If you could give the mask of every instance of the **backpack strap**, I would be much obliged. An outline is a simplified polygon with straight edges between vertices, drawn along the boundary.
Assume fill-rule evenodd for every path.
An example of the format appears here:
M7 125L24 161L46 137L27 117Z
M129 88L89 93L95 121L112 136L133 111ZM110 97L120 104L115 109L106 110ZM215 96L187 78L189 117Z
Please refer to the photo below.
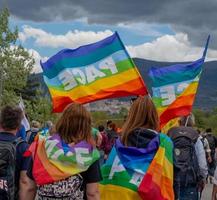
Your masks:
M26 142L20 137L17 138L12 142L16 147L20 145L21 143Z

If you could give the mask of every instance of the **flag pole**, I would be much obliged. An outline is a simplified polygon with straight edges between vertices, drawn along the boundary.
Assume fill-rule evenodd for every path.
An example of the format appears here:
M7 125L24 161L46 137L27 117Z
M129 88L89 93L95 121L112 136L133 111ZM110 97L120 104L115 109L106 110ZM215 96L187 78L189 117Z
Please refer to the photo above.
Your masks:
M186 128L189 120L190 115L188 115L185 123L185 126Z

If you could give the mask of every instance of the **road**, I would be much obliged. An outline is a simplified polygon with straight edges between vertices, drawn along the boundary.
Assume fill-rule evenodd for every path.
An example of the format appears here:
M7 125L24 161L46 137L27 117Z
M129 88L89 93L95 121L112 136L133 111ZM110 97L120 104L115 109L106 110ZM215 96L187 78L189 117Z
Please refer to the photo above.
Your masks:
M200 200L211 200L212 189L212 185L211 184L207 184L205 190L203 192L202 199Z

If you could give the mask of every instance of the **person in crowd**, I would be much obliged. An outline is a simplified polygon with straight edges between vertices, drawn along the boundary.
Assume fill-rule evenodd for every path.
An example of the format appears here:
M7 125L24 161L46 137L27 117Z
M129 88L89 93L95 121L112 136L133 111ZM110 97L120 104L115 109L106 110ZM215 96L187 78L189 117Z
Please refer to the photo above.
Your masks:
M101 147L100 146L102 142L102 137L98 129L97 129L93 127L92 128L91 130L92 136L95 142L97 147Z
M199 200L199 193L201 193L205 185L206 178L208 173L206 158L204 148L198 133L193 127L195 123L194 117L192 114L186 117L181 117L179 123L180 126L171 128L168 132L168 136L171 137L174 144L174 183L175 199L184 200L188 199L195 200Z
M158 170L154 170L154 158L159 148L161 141L164 141L167 145L166 152L170 154L172 160L172 141L165 134L161 134L158 132L159 128L159 120L157 111L150 97L148 95L138 97L132 104L125 122L122 128L122 137L117 139L107 161L102 167L103 180L101 190L100 189L101 199L106 200L119 198L126 199L157 199L159 198L171 200L174 198L173 191L172 175L173 167L169 170L171 174L167 180L167 186L163 185L165 198L159 196L160 189L156 184L156 182L161 181L162 174L161 174L165 166L165 162L162 162L161 168ZM154 175L150 175L145 172L149 170L148 166L152 166ZM153 177L157 177L154 184L151 182ZM162 153L162 157L161 162L165 158ZM124 190L126 186L127 190Z
M56 133L48 137L40 137L40 134L31 146L29 150L32 155L32 161L27 172L31 185L37 184L37 194L39 200L65 199L70 200L79 199L98 200L99 196L98 183L101 179L99 160L99 153L95 146L95 143L91 134L91 115L81 104L73 103L66 107L56 124ZM45 152L45 146L47 150Z
M115 142L115 141L118 137L116 125L115 123L110 123L108 126L107 130L106 131L106 135L107 133L108 140L110 144L110 148L112 148Z
M112 125L112 121L111 120L107 120L106 125L106 130L105 128L106 133L108 129L109 131L109 127L111 123Z
M28 145L25 141L15 135L21 127L21 122L23 117L22 110L19 108L9 106L5 106L7 107L2 108L0 115L0 199L3 200L11 199L12 200L16 200L21 199L19 200L31 199L34 195L34 186L28 185L28 178L26 174L29 162L29 158L23 156L24 152L28 149Z
M207 165L209 166L210 163L212 163L211 150L209 146L209 143L207 139L206 138L206 133L204 132L202 132L198 130L199 135L200 135L199 137L203 145L206 155ZM208 175L206 181L208 184L208 177L209 179ZM209 172L209 167L208 169L208 174ZM212 180L211 181L212 183Z
M209 146L211 150L211 162L208 163L208 181L209 179L211 184L213 181L214 172L216 167L215 152L216 152L217 144L217 138L212 134L212 130L213 129L210 128L206 129L205 138L208 140Z
M123 144L127 146L131 146L141 148L147 146L147 145L152 139L158 135L159 125L159 120L157 112L155 107L150 97L148 96L144 96L146 97L139 96L141 97L134 98L132 101L132 105L130 109L129 113L124 124L122 128L122 135L121 140Z
M52 122L53 121L46 121L44 126L40 132L41 134L45 136L49 135L53 132L54 126Z
M25 128L21 123L21 125L17 133L16 134L17 137L21 137L22 139L26 141L26 134L27 136Z
M110 153L110 149L111 150L107 135L105 132L105 127L102 125L101 124L98 128L99 132L100 133L102 137L102 141L100 146L99 147L101 159L100 157L100 165L102 165L107 158L109 153Z
M34 140L36 135L39 133L41 126L39 122L35 120L33 120L31 124L31 128L30 131L27 136L27 141L30 145Z
M197 130L199 134L199 137L202 143L206 154L207 162L208 163L212 162L211 154L211 150L209 146L208 140L206 138L204 133L199 130Z

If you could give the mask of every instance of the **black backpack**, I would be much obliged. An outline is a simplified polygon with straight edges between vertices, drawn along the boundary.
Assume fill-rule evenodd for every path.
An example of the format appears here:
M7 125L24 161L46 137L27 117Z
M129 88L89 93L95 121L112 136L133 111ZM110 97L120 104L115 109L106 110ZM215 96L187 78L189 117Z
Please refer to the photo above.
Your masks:
M174 146L174 184L179 186L180 187L186 187L189 185L197 185L198 183L201 179L200 174L200 170L198 161L195 150L195 144L197 140L199 135L192 128L188 127L178 127L173 129L172 133L170 133L170 136L173 142Z
M17 140L11 141L0 141L0 200L13 200L17 198L17 189L18 189L15 182L16 160L16 148L20 143L25 142L20 138L15 139Z

